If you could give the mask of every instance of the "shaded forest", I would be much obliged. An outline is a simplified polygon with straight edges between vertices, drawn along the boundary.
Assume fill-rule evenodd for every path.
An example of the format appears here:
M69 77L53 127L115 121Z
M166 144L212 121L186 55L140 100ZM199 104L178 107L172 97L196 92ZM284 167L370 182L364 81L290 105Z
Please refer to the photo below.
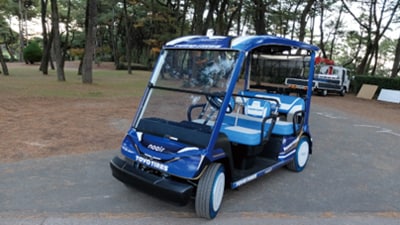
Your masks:
M117 69L126 69L131 74L136 65L151 67L157 57L161 47L165 42L179 36L193 34L205 34L211 29L215 35L238 35L266 34L289 38L311 43L320 47L320 55L348 68L356 75L382 76L394 78L399 76L400 52L400 2L396 0L367 0L359 1L309 0L305 1L295 0L282 1L268 0L204 0L85 0L0 0L0 58L3 74L8 75L6 61L25 61L23 51L33 42L38 43L41 49L40 68L43 74L47 74L49 69L56 69L58 81L64 81L64 61L69 60L80 60L81 64L78 73L82 75L82 83L92 83L91 71L93 62L112 61ZM33 33L27 25L29 21L38 21L39 32ZM16 21L17 29L12 29L12 21Z

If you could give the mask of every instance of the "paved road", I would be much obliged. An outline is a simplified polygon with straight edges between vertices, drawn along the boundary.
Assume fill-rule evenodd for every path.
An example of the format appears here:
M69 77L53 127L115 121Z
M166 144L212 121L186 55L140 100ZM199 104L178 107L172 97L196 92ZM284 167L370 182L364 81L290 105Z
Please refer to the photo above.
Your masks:
M313 106L311 123L314 140L314 152L306 169L301 173L295 173L282 169L244 186L238 190L226 192L221 212L216 219L209 221L195 217L193 203L183 207L173 205L126 187L111 176L108 162L118 151L105 151L80 155L62 156L4 164L0 164L0 224L52 225L59 224L230 224L305 224L309 225L330 224L400 224L400 148L400 128L381 124L377 121L359 120L356 116L329 110L323 107Z

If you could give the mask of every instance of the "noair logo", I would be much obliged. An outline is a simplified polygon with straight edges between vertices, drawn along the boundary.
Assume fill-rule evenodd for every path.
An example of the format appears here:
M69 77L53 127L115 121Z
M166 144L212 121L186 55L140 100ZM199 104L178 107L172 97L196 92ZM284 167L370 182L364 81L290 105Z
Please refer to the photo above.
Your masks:
M150 144L146 147L148 148L155 151L160 152L161 152L165 151L165 147L161 146L153 145L154 144Z

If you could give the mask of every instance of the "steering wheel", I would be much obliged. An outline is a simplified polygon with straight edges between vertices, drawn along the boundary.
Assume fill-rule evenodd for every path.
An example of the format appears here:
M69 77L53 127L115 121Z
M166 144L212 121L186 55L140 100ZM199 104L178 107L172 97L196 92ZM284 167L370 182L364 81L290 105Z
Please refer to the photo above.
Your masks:
M221 108L223 101L225 96L224 96L223 92L215 92L210 95L206 95L206 98L210 105L218 110ZM232 97L231 99L226 110L226 113L231 113L233 110L235 101Z

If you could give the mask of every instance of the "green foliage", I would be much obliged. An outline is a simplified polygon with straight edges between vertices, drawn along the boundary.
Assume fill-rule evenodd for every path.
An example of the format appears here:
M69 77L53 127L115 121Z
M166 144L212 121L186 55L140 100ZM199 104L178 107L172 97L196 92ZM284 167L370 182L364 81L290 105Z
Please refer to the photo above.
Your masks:
M0 17L0 44L1 44L5 43L7 38L6 35L8 35L7 29L9 29L9 27L5 20L3 19L5 18Z
M22 0L21 3L22 3L21 8L23 17L26 17L26 19L31 20L31 19L36 17L40 9L40 2L37 0ZM19 18L21 16L19 4L19 0L4 0L4 8L8 15L15 16ZM2 4L0 0L0 5Z
M268 0L256 1L247 0L239 1L230 0L218 1L196 1L192 0L176 1L157 1L141 0L137 1L99 0L97 4L98 8L96 45L97 43L96 58L102 60L115 60L118 65L118 59L127 57L127 38L131 39L131 47L129 53L133 62L144 64L155 59L159 50L164 43L178 36L192 34L196 31L212 28L219 34L240 35L245 29L249 34L254 33L257 21L265 21L265 33L294 39L298 39L300 16L308 1L289 0L285 1ZM328 54L337 64L356 71L362 60L367 49L372 47L367 44L369 39L373 40L376 31L383 30L368 19L373 17L384 8L382 16L389 18L392 12L398 12L398 0L389 0L384 6L382 1L345 1L352 8L360 8L364 10L354 12L356 18L370 29L365 30L354 20L344 20L350 15L347 10L341 11L344 3L340 1L328 0L324 1L314 1L313 9L307 17L307 41L318 45L321 37L323 43L320 47L325 49ZM10 18L20 19L24 26L24 21L40 17L41 1L37 0L0 0L0 44L5 44L6 50L13 57L19 53L19 35L10 29L8 22ZM61 45L70 51L72 57L79 58L81 54L77 49L83 49L85 44L85 14L87 1L77 0L57 1L61 27L69 27L68 41L65 30L61 30ZM390 33L385 33L384 37L380 43L375 74L388 74L388 66L393 61L395 41ZM262 2L266 10L264 20L257 18L255 2ZM371 71L372 65L376 61L370 60L363 71ZM398 20L397 16L389 27L388 31L393 30ZM48 1L46 19L51 17L50 3ZM320 34L319 22L323 25L324 36ZM192 16L198 11L200 16L198 21ZM377 8L370 8L371 4L375 4ZM25 39L29 39L32 34L29 33ZM19 2L23 3L22 8L19 7ZM126 25L130 30L128 35ZM126 3L126 15L124 8ZM318 19L322 15L323 20ZM27 34L21 31L24 36Z
M27 63L33 64L36 62L40 62L42 57L43 52L38 43L36 42L30 42L23 52L24 59L25 59Z
M400 90L400 77L394 78L381 77L373 76L356 76L354 80L351 83L352 88L351 88L353 92L358 93L364 83L365 84L377 85L379 90L383 88L385 89L389 89Z

